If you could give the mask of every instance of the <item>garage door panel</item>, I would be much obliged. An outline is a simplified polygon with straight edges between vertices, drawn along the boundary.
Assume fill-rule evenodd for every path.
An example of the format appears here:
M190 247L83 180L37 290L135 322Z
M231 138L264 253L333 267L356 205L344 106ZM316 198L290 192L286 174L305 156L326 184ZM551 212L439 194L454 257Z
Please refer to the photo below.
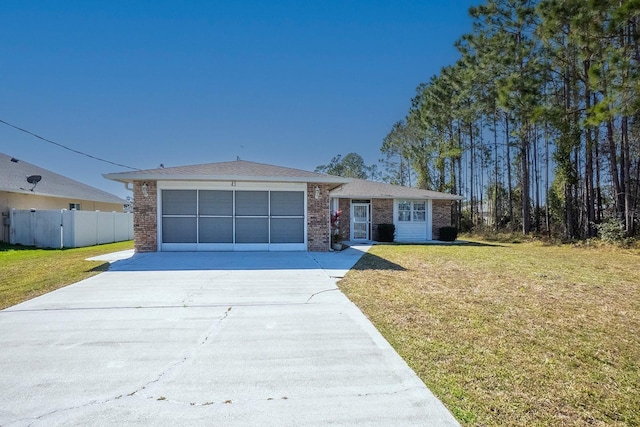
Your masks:
M199 190L199 203L198 207L199 211L199 215L226 216L233 216L233 191L207 190Z
M304 243L304 218L271 218L271 243Z
M236 220L236 243L269 243L269 223L268 218L238 218Z
M235 212L235 216L267 216L269 213L269 195L268 191L236 191Z
M267 190L185 189L161 189L160 200L161 222L160 227L162 250L305 250L306 221L305 206L305 192L297 190L285 190L271 191Z
M271 216L304 216L304 192L298 191L271 191Z
M195 215L197 212L197 190L162 190L162 215Z
M229 217L227 218L200 218L199 227L199 243L233 243L233 218Z
M195 217L164 217L162 224L162 231L163 243L196 243L197 231L197 222Z

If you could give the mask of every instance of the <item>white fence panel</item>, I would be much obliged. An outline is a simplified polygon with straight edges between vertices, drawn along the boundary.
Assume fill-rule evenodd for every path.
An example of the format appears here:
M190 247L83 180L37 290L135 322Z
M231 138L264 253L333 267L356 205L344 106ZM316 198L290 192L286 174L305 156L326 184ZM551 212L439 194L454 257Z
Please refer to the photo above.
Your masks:
M74 232L73 242L71 243L72 247L81 247L90 246L98 244L97 235L98 231L97 216L97 212L91 211L71 211L73 220L72 224Z
M31 225L32 220L30 211L20 211L10 210L10 243L30 246L34 245L32 228Z
M62 210L63 230L63 247L75 247L75 227L73 226L74 222L74 216L75 211Z
M128 213L89 211L45 210L11 210L10 219L10 243L31 246L52 248L69 247L82 247L133 239L133 215Z
M61 211L56 210L50 211L22 210L17 211L13 209L10 213L10 243L47 248L59 248L62 244L61 228L62 220Z
M133 214L126 214L124 215L114 215L114 235L115 241L133 240Z
M102 244L116 241L115 238L116 231L115 230L115 212L96 212L97 228L97 232L96 236L98 244Z
M34 242L33 246L51 248L57 248L61 247L62 216L61 211L57 211L40 211L32 212L34 221L32 222L33 226L33 236Z

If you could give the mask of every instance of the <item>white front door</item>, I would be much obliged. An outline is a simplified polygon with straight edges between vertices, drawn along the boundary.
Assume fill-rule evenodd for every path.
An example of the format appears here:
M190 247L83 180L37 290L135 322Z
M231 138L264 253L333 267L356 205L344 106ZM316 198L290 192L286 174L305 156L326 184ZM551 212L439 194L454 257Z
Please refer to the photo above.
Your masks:
M369 230L370 228L370 214L369 212L370 204L366 203L352 203L352 222L351 227L352 233L351 240L370 240Z

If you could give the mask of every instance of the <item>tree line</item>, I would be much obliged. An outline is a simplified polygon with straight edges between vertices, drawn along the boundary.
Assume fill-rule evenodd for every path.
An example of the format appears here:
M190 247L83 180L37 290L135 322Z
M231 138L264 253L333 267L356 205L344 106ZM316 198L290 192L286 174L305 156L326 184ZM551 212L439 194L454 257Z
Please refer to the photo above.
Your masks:
M640 184L640 0L488 0L482 5L469 9L474 28L455 42L461 56L456 63L445 67L427 82L419 85L406 117L394 124L383 142L385 181L463 195L467 199L454 208L458 227L467 228L482 226L523 232L556 233L572 239L588 238L596 235L601 224L615 223L627 237L638 233Z

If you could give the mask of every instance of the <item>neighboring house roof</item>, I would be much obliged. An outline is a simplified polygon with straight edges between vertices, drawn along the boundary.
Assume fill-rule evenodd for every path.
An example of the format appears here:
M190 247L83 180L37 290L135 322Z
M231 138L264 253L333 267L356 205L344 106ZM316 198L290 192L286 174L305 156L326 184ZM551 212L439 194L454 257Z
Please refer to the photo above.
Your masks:
M135 181L182 180L204 181L219 180L250 181L331 183L338 184L349 182L348 178L334 176L313 172L240 160L235 161L203 164L126 172L103 174L105 178L126 183Z
M63 198L74 200L84 200L111 203L124 204L125 200L106 192L26 162L0 153L0 191ZM38 174L42 177L36 186L27 182L27 177Z
M462 200L463 197L455 195L439 192L395 185L390 184L359 179L352 179L351 181L330 192L330 196L336 198L383 198L406 199L428 199L451 200Z

